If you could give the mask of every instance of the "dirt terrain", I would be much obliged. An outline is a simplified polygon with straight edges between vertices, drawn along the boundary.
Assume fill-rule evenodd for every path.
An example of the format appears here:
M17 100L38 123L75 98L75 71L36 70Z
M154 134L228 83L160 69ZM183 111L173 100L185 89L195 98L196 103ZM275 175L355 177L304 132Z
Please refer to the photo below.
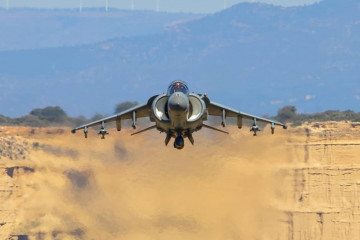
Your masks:
M81 132L74 135L66 128L0 127L0 199L0 239L23 240L73 239L127 239L131 240L186 239L309 240L358 240L360 236L360 124L328 122L306 124L286 130L278 129L273 137L268 128L257 137L253 137L247 130L230 127L231 135L225 135L205 129L195 134L195 147L186 141L185 149L181 151L163 145L165 135L154 132L131 137L129 129L119 133L112 129L106 140L102 140L92 130L86 140Z

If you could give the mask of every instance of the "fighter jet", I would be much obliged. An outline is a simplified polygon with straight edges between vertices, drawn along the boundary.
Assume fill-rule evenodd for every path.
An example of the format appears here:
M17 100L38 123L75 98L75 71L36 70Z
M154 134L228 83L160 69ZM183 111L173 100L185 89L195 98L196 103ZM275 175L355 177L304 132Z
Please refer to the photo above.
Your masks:
M121 121L127 119L132 120L132 127L136 130L136 123L138 118L149 118L153 125L132 134L135 135L149 130L156 129L161 132L166 134L165 145L167 146L171 139L175 138L173 147L180 150L184 148L184 138L188 138L192 145L194 145L193 133L206 128L228 134L227 132L204 123L208 118L208 116L216 116L221 118L221 126L226 127L226 119L230 117L237 118L237 124L238 128L242 128L243 124L243 119L251 120L253 123L249 130L257 137L257 132L261 130L257 122L270 123L272 134L274 134L275 126L280 126L287 130L287 125L282 123L268 119L241 112L211 101L206 94L200 94L190 93L189 89L186 83L182 81L174 81L169 86L166 94L155 95L149 99L147 103L137 106L119 113L72 129L72 134L82 128L86 139L88 134L88 128L99 125L100 129L98 133L103 140L109 132L105 128L105 124L111 122L115 122L117 131L121 131Z

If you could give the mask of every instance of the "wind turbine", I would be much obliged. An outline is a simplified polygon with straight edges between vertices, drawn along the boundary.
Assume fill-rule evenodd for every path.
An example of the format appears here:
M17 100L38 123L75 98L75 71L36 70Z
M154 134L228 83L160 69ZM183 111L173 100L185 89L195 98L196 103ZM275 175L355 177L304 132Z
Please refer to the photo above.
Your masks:
M79 12L81 13L82 11L82 6L83 8L82 3L83 5L82 1L83 0L80 0Z
M160 10L160 0L156 0L156 11L159 12Z

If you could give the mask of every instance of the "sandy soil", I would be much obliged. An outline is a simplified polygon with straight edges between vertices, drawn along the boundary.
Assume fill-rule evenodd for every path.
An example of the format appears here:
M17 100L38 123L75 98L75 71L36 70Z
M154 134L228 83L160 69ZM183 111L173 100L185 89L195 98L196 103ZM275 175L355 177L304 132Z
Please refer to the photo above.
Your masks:
M67 128L46 128L0 127L0 200L0 239L40 240L55 239L129 239L133 240L162 239L181 239L312 240L360 240L360 200L359 196L360 182L360 125L353 123L329 123L309 124L287 130L278 129L273 137L268 129L253 138L248 131L230 127L231 135L224 135L204 129L195 135L195 147L186 142L185 150L180 151L163 145L165 136L155 131L132 137L130 129L117 133L113 128L106 140L101 140L93 130L85 140L80 132L73 136Z

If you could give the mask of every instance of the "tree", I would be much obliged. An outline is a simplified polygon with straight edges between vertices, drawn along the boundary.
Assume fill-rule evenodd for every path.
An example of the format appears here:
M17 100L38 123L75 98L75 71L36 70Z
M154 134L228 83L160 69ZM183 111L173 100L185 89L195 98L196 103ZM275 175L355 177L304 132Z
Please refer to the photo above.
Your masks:
M277 119L282 122L286 122L290 121L295 120L297 114L296 113L296 107L294 106L286 106L278 110Z
M125 102L123 102L117 105L116 104L115 110L115 114L122 112L133 107L134 107L139 104L138 102L134 101L135 102L127 101Z
M51 106L40 109L41 108L36 109L33 109L30 113L30 115L37 116L39 119L44 120L51 122L55 122L60 123L66 120L67 119L67 115L63 109L58 106L53 107Z
M92 121L96 121L101 119L105 117L106 116L98 113L94 115L90 120Z

